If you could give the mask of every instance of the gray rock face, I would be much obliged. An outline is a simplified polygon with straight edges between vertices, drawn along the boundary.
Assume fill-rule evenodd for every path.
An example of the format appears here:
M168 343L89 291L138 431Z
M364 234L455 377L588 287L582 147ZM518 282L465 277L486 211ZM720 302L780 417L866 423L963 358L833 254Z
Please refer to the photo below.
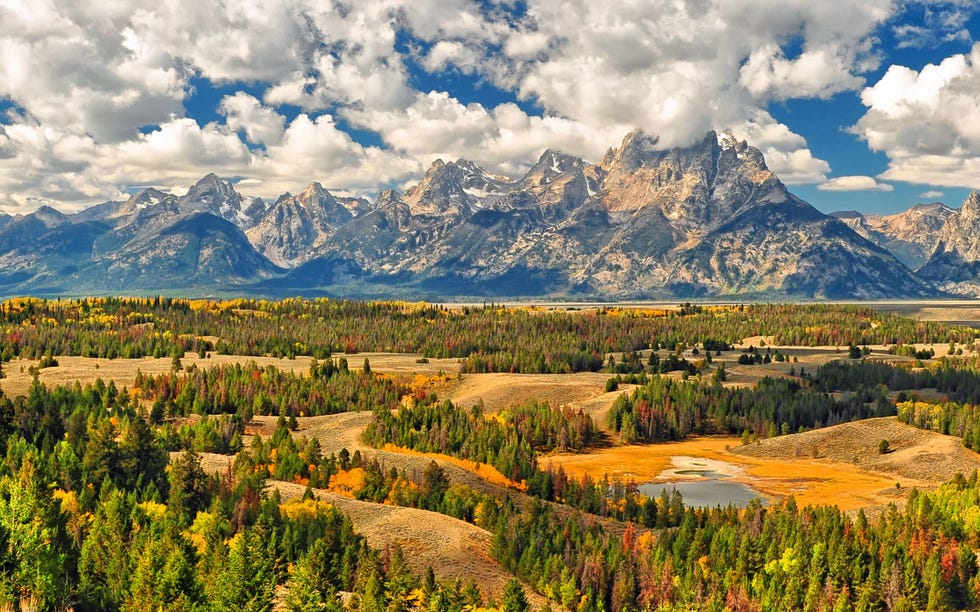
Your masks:
M325 262L348 258L373 282L462 295L585 295L618 298L667 297L697 295L795 295L811 297L877 297L930 294L930 289L885 251L793 196L766 166L761 152L729 136L711 133L691 147L661 150L654 139L635 131L597 165L548 149L521 179L485 181L477 198L466 180L481 174L469 162L434 163L421 182L402 195L387 191L377 202L374 211L355 220L325 245Z
M224 219L242 228L251 227L265 208L264 202L257 198L245 198L235 190L232 184L222 180L216 175L212 173L207 175L191 187L185 195L178 198L177 205L181 213L202 212L209 213Z
M203 288L210 289L244 284L275 275L282 271L255 251L241 230L229 221L208 213L192 212L179 215L172 223L157 232L142 234L127 244L125 248L107 255L96 263L93 272L101 273L100 277L106 284L116 282L128 287L158 290L173 287Z
M354 214L318 183L314 183L299 195L283 194L276 203L265 211L255 224L247 229L246 234L249 240L256 249L275 264L285 267L294 267L307 261L316 255L338 229L353 219Z
M933 252L939 240L939 235L949 218L954 215L954 210L938 202L927 204L917 204L905 211L891 215L862 215L854 211L831 213L863 237L888 250L907 266L912 269L922 266Z
M960 208L951 214L938 234L936 246L928 260L917 272L921 277L934 283L945 291L958 294L980 297L980 194L973 190Z

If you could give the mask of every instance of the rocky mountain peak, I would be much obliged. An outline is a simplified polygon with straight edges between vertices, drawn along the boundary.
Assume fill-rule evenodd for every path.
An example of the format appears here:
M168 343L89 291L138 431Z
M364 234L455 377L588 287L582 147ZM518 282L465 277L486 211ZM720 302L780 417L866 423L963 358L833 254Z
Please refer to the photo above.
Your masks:
M977 238L980 234L980 195L974 190L969 195L960 208L951 212L938 234L938 239L934 251L927 262L917 271L921 276L935 282L948 291L971 294L975 296L980 295L980 242Z
M342 226L350 221L354 215L318 183L314 182L297 196L285 193L245 232L251 243L256 246L257 250L277 265L291 267L302 263L315 256L318 249Z
M399 201L401 200L401 194L395 189L388 188L381 191L378 196L375 202L376 205L386 202Z
M149 187L133 195L131 198L132 203L137 207L144 207L154 205L167 198L172 197L171 195L158 190L152 187Z
M536 162L519 182L520 188L536 188L548 185L565 175L573 174L580 175L589 164L580 158L557 150L546 149ZM590 195L596 186L590 182Z
M245 199L236 191L232 183L223 180L214 173L209 173L191 186L187 193L178 199L178 206L182 212L206 212L215 215L233 223L241 228L248 228L256 222L256 216L264 211L266 207L262 201L257 198Z
M944 216L947 216L954 211L941 202L934 202L932 203L917 203L908 211L916 214L936 214Z
M465 193L475 199L480 203L489 196L497 196L507 191L512 181L507 177L491 173L475 162L462 158L452 163L463 172L462 186Z
M864 215L854 211L835 212L831 214L844 222L860 235L895 255L901 262L911 268L917 268L925 263L936 247L940 234L948 219L956 212L941 203L918 203L904 211L889 215L870 214Z
M29 215L42 222L46 227L51 228L66 222L67 216L59 211L47 205L43 205Z
M307 200L321 199L325 197L333 197L327 189L323 188L319 182L313 182L298 196L302 199Z
M677 231L690 236L718 227L740 212L755 206L788 201L789 196L784 186L767 168L761 152L729 135L710 131L700 140L688 146L665 149L659 148L656 139L635 130L627 135L619 149L604 159L602 166L604 172L603 199L609 210L622 216L644 208L659 211Z
M197 181L189 188L187 196L199 197L218 196L229 196L237 193L231 182L223 180L214 173L209 173Z
M972 223L980 218L980 194L976 191L972 191L964 202L960 209L960 214L964 223L968 222Z
M545 168L554 175L561 174L572 171L579 170L587 164L581 158L559 151L551 149L547 149L540 157L535 167L540 167Z
M952 212L944 228L943 239L966 243L976 241L976 231L980 230L980 196L977 191L972 191L958 210ZM980 243L976 246L980 251Z
M456 219L471 212L470 199L464 188L467 171L454 163L446 163L438 158L430 167L418 184L408 189L402 198L414 216L424 215L433 216L438 215Z
M610 148L599 165L608 171L613 168L617 168L624 172L642 166L649 154L658 151L658 138L650 136L638 129L630 132L625 136L619 148Z
M307 207L325 209L342 208L332 194L318 183L313 183L298 195L294 196L297 202Z

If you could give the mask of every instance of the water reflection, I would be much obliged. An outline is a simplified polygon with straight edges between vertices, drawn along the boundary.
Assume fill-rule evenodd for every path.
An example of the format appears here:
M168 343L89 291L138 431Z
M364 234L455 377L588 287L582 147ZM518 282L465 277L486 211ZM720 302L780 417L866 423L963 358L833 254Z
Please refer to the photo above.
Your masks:
M685 506L713 507L719 505L724 507L730 504L740 508L747 506L750 501L755 498L760 498L764 506L767 502L765 498L752 488L741 483L719 480L707 476L704 480L666 483L652 483L642 484L637 487L641 493L653 498L659 497L666 488L668 495L675 489L681 493ZM728 478L728 475L720 474L718 478Z

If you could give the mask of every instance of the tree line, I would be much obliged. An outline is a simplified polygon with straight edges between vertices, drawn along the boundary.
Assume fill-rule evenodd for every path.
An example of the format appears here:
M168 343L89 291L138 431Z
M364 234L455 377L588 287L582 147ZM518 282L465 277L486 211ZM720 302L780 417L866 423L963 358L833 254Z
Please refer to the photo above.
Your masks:
M875 398L867 398L856 394L838 400L828 393L808 389L796 379L765 377L752 387L725 387L717 380L679 380L668 377L655 375L644 378L645 384L628 395L624 394L615 400L608 414L608 425L626 443L680 440L689 435L728 434L750 433L760 437L768 437L832 425L852 420L895 414L894 406L880 395Z
M151 418L155 421L177 416L217 414L237 414L246 422L256 415L311 416L380 408L393 409L410 389L387 377L371 372L369 364L360 371L350 369L345 358L321 361L313 360L306 375L286 371L271 365L262 367L254 363L225 365L209 368L193 368L185 372L176 371L155 376L138 373L134 385L139 397L153 403Z
M398 302L366 302L322 299L199 301L164 298L91 298L75 300L16 299L0 303L0 358L76 355L92 357L181 357L186 352L289 357L306 354L323 360L334 354L373 351L423 354L426 358L443 357L464 359L463 370L475 372L569 372L601 369L607 354L703 344L724 348L749 336L772 335L781 344L850 346L873 343L900 344L943 342L968 343L977 338L977 331L933 322L922 322L857 306L825 305L763 305L684 308L679 311L652 311L605 308L584 312L488 306L456 308Z

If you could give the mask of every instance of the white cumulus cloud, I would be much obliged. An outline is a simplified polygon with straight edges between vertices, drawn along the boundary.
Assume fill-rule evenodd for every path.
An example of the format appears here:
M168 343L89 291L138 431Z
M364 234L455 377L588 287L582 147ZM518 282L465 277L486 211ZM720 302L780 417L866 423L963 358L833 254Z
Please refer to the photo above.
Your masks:
M884 152L889 157L889 167L879 178L923 184L980 188L980 43L974 45L970 53L950 56L938 64L930 64L917 71L901 66L892 66L878 82L862 91L861 100L868 110L851 129L869 144L872 150Z
M636 126L658 137L663 146L689 144L710 129L730 130L762 149L769 165L788 183L823 183L832 168L811 151L805 139L765 111L769 103L796 98L824 98L863 87L866 73L881 61L875 33L904 6L895 0L833 3L804 0L624 0L617 2L530 0L525 3L455 0L228 0L220 3L179 0L92 2L0 0L0 99L14 108L0 122L0 207L24 211L44 202L69 210L123 195L129 186L150 184L179 188L208 171L238 177L251 194L272 197L316 180L331 188L366 193L416 177L436 157L473 159L504 173L519 173L546 148L561 149L594 160ZM974 150L970 122L976 109L975 82L957 84L975 63L965 56L931 75L892 72L865 92L871 118L855 127L874 149L889 151L895 174L911 173L907 164L961 165L953 175L965 175L974 158L954 152ZM896 126L903 113L928 118L929 103L937 96L943 104L956 100L958 149L922 130L914 138ZM969 2L931 2L929 27L946 37L959 35ZM495 102L479 103L480 92L453 92L444 75L461 75L493 90ZM380 146L358 144L349 129L368 131ZM197 110L209 89L218 89L211 109ZM917 91L920 98L900 98L903 87Z
M873 177L867 176L839 176L831 179L817 186L817 189L823 191L882 191L886 192L893 191L894 187L889 184L876 181Z

